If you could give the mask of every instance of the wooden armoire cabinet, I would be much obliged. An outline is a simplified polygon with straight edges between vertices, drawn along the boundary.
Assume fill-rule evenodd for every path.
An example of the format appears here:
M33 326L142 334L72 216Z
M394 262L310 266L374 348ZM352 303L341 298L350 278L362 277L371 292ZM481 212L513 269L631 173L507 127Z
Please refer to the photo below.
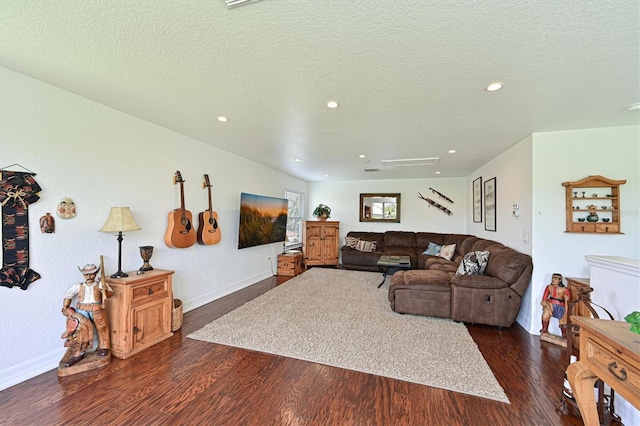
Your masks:
M339 221L305 221L304 248L305 266L333 265L338 266L339 250Z
M171 327L171 321L173 300L172 287L172 275L175 271L154 269L138 276L135 272L130 272L128 277L106 279L114 292L113 296L107 300L106 306L110 330L112 355L118 358L125 359L155 344L172 336Z

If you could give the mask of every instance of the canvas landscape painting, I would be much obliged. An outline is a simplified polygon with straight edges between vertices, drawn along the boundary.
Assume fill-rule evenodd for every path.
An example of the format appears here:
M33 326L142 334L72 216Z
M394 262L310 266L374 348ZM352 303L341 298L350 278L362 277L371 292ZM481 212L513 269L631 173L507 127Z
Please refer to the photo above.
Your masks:
M239 249L278 242L284 242L286 237L286 229L288 209L288 200L283 198L271 197L245 193L241 193L238 247Z

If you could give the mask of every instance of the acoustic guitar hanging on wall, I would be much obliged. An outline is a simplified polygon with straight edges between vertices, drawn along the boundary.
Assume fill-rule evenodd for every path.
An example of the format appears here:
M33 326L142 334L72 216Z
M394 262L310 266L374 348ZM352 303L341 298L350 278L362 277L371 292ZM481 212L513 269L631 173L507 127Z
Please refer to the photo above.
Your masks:
M168 247L175 248L186 248L195 244L196 240L196 232L192 225L192 215L190 211L186 210L185 206L183 185L184 181L181 176L180 171L176 171L174 178L174 184L180 183L180 208L174 210L168 214L168 225L165 237L165 243Z
M208 208L206 211L199 213L199 226L197 236L198 243L204 245L213 245L219 243L221 239L221 232L218 225L218 215L212 208L212 201L211 186L208 174L204 174L203 188L208 188Z

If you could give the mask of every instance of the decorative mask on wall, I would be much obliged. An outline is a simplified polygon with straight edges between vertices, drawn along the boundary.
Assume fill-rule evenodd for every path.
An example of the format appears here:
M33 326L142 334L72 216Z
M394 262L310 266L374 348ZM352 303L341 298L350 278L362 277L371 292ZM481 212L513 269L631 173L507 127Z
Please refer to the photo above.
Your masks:
M63 197L60 201L57 206L56 212L57 216L63 219L73 219L76 215L76 209L75 204L72 199L67 197Z

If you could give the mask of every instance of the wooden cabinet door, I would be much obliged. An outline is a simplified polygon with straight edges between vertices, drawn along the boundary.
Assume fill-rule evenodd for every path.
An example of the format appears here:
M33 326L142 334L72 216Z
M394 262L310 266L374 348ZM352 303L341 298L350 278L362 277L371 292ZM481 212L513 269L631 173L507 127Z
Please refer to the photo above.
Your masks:
M169 332L166 328L165 300L158 300L135 308L133 316L134 320L134 350L137 345L146 345L154 342Z
M339 229L337 225L328 225L323 228L323 259L326 264L336 264L337 266L337 261L339 253L338 239L339 237L338 232L338 228Z
M304 238L304 252L305 260L308 265L317 265L321 264L322 258L321 240L322 234L322 229L316 222L306 222Z

